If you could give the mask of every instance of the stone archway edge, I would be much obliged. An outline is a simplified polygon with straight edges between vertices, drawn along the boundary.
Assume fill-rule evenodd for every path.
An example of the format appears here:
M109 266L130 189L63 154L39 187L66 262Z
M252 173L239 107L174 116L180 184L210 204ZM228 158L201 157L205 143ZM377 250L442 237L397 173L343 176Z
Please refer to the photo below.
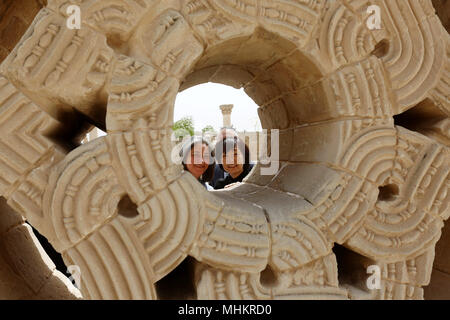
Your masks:
M446 143L394 125L393 117L429 98L439 111L449 116L450 39L435 14L430 1L375 1L384 16L382 30L367 30L365 9L356 1L195 1L72 1L54 0L42 9L17 46L1 66L0 89L1 151L0 189L9 206L28 219L62 253L66 261L80 266L84 272L82 293L88 298L156 299L154 283L172 271L188 254L199 260L198 297L219 298L354 298L338 284L336 259L332 251L333 243L342 244L382 266L382 288L372 298L422 298L422 287L429 282L435 246L449 211L449 133L441 130ZM172 111L176 94L185 78L204 62L217 45L238 39L260 40L266 38L287 40L286 52L266 63L268 68L301 52L322 75L311 87L325 94L324 104L301 112L306 124L295 123L289 100L304 96L307 89L299 87L277 93L279 113L271 104L263 105L260 114L274 128L281 128L281 139L288 143L280 153L281 169L269 182L253 174L243 186L226 192L209 194L170 160ZM68 152L48 137L62 128L74 108L94 119L99 105L106 105L107 135ZM67 30L65 7L76 2L83 11L82 30ZM131 220L118 214L117 203L127 193L138 207L139 215ZM282 279L276 288L266 287L259 282L259 273L269 265ZM395 201L377 200L378 188L388 183L400 187ZM390 42L386 53L379 58L371 53L382 40ZM310 182L308 191L297 183L302 180Z

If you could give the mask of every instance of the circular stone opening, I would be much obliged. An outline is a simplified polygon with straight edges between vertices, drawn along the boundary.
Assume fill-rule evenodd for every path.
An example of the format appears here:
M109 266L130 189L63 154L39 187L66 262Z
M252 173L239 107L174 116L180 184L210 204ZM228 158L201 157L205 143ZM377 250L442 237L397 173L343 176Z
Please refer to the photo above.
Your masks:
M271 129L277 129L279 133L278 141L275 141L278 153L276 161L300 161L305 160L304 153L309 153L313 142L313 133L306 133L302 139L307 139L311 141L293 139L294 134L302 135L298 127L313 122L319 122L328 118L328 103L323 84L319 82L323 75L312 59L299 50L295 44L263 29L258 28L250 36L234 38L208 47L190 72L181 83L180 92L191 87L208 82L219 83L243 90L258 106L257 110L262 129L267 129L269 133L265 136L267 148L267 156L272 157L271 142ZM271 174L260 179L260 170L253 170L250 176L253 182L260 180L257 184L263 184L280 171L281 166ZM319 129L321 135L331 136L331 131L324 127ZM300 148L295 147L302 144Z
M128 195L124 195L121 199L118 204L118 214L124 217L129 218L133 218L139 215L136 204L132 201Z
M176 148L181 148L184 144L187 137L193 136L200 137L209 143L211 150L213 151L218 141L223 138L224 129L227 129L227 134L232 132L238 136L246 145L249 151L249 161L254 164L258 159L260 141L259 140L262 136L261 125L257 111L258 106L244 91L225 85L214 83L206 83L189 88L178 94L175 105L174 116L174 124L172 128L174 131L174 138L178 144Z
M378 201L391 201L396 200L399 194L399 187L395 184L387 184L379 187Z
M271 288L271 287L275 287L278 285L279 281L279 280L275 273L269 265L267 265L267 267L261 272L260 277L260 282L263 286Z

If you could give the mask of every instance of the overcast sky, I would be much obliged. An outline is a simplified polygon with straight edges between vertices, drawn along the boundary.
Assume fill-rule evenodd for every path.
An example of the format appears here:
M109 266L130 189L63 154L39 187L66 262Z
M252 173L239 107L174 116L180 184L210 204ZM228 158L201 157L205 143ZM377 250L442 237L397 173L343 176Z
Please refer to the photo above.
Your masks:
M262 130L257 112L258 107L251 98L247 96L243 89L236 89L232 87L220 84L212 83L207 83L198 85L185 90L177 95L174 113L174 122L185 116L192 116L194 122L195 130L199 131L207 125L212 125L217 132L223 125L222 114L218 106L224 104L234 104L231 116L231 124L239 131L255 131Z

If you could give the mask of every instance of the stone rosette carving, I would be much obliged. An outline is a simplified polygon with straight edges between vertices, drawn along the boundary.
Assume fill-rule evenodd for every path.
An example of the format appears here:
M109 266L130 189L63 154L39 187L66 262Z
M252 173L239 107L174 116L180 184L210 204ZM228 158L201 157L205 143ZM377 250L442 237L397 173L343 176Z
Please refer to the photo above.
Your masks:
M381 8L382 30L369 30L366 25L367 14L361 1L343 0L172 0L168 1L136 0L74 1L49 0L0 69L0 192L10 207L29 221L61 252L67 265L79 265L81 272L81 293L85 299L158 299L154 284L172 271L188 256L195 257L197 298L204 299L420 299L430 279L435 247L449 213L450 136L448 118L450 111L450 38L434 12L431 1L401 0L373 0ZM207 80L244 88L260 107L258 111L264 129L280 129L279 171L270 176L261 175L259 164L242 184L228 190L207 192L193 177L171 161L173 109L177 92ZM338 281L339 264L333 251L334 244L343 245L382 269L381 289L364 291ZM54 136L79 115L107 129L108 135L76 147L68 147ZM394 124L394 118L426 100L431 102L431 109L445 117L418 133ZM80 5L83 27L77 31L66 28L66 7L72 4ZM136 206L135 214L125 214L119 203L128 196ZM261 274L270 268L275 282L262 281ZM11 231L5 244L12 248L18 245Z

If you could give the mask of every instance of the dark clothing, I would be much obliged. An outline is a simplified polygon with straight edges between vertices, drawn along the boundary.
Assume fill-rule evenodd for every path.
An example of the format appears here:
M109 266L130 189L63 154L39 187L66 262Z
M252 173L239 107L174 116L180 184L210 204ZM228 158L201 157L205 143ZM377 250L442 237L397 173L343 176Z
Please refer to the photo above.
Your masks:
M222 189L227 185L237 182L242 182L242 181L248 174L252 169L254 165L253 163L250 163L247 167L238 177L234 178L229 174L226 172L224 173L225 177L218 180L214 185L214 189Z
M225 178L225 172L221 167L219 164L215 164L214 173L213 178L210 183L211 187L212 185L214 188L218 180Z

